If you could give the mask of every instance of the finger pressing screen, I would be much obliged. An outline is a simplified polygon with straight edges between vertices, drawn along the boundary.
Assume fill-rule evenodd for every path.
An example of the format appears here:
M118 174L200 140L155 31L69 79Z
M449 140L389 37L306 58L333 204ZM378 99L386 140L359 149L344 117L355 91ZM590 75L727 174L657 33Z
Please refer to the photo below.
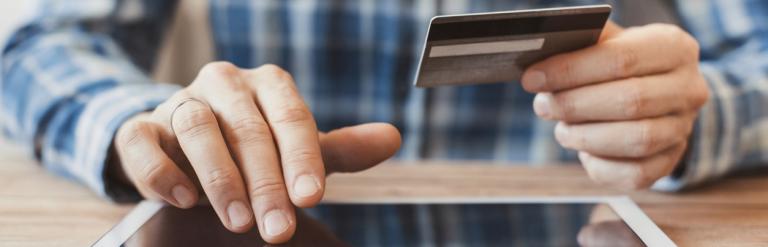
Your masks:
M269 126L255 103L252 92L243 81L241 70L228 63L212 63L205 67L198 78L200 90L206 92L205 97L216 114L227 144L245 181L256 221L263 239L269 242L283 242L289 239L295 230L295 213L285 186L277 149Z
M284 177L292 202L299 207L306 207L315 205L322 198L325 180L325 170L320 149L317 126L311 113L301 97L290 75L275 65L266 65L250 71L247 80L254 92L257 103L271 128L279 150Z
M180 146L196 173L204 190L221 221L230 230L236 232L245 232L253 225L252 212L249 206L250 202L246 196L245 187L237 167L232 159L213 112L204 102L197 100L190 100L178 105L172 115L171 124L179 142Z

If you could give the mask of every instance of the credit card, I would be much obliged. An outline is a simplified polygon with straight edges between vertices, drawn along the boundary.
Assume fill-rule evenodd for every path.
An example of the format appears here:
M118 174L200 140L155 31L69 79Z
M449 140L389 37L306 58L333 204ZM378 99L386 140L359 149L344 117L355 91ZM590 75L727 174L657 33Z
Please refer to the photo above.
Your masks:
M431 20L414 84L418 87L426 87L519 81L525 68L550 56L580 49L596 44L611 12L611 5L592 5L586 6L468 14L437 16Z

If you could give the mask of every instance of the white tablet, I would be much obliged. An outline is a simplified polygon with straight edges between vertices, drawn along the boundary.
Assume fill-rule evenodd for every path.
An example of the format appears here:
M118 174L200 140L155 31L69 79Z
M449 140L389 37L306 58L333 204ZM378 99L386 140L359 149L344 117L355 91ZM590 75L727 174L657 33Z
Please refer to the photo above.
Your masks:
M294 237L287 244L291 246L676 246L628 197L511 197L480 199L476 198L404 199L380 201L326 201L318 207L297 211L297 228ZM93 246L264 246L257 229L241 234L232 233L223 227L210 206L201 205L190 209L178 209L159 202L143 201L119 223L96 242Z

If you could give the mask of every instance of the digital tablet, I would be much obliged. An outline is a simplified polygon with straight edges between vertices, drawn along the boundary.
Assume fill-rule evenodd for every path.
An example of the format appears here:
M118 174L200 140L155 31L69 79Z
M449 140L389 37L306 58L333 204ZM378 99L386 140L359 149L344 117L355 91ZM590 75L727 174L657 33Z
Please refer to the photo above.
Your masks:
M325 202L312 209L297 209L297 227L294 237L285 245L292 246L674 246L673 242L627 197L515 197L486 199L470 198L370 201L339 201ZM93 246L186 246L266 246L256 228L241 234L233 233L224 228L210 206L201 205L190 209L180 209L155 201L143 201L119 223L96 242Z

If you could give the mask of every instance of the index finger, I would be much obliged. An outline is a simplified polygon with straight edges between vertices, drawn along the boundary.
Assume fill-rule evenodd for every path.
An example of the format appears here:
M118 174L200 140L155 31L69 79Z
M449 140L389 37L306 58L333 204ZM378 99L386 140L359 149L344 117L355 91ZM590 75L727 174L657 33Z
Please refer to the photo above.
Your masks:
M698 59L698 43L680 28L672 25L655 24L646 26L629 29L606 38L597 45L580 50L551 57L529 67L525 72L522 78L523 87L529 92L550 92L579 87L585 85L637 76L671 71L679 65Z

